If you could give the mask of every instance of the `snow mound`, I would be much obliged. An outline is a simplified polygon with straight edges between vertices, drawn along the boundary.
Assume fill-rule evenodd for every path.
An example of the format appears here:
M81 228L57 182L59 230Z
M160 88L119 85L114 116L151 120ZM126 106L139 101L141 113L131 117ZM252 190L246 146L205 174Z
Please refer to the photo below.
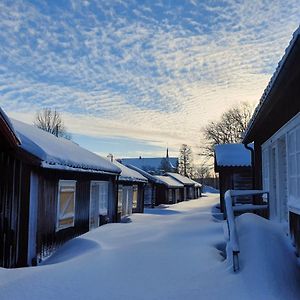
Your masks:
M87 255L88 254L95 251L100 251L101 247L96 241L85 238L78 237L71 240L66 243L56 252L43 263L43 265L46 265L60 263L65 262L70 260L74 260L78 259L78 257Z
M247 213L236 218L236 222L237 226L240 244L240 265L241 269L237 276L242 276L244 282L247 282L249 295L256 299L259 294L259 299L300 299L300 269L293 251L290 241L279 224L270 221L256 215Z
M219 193L219 190L214 188L210 186L203 185L202 190L203 188L203 193L215 193L213 194Z

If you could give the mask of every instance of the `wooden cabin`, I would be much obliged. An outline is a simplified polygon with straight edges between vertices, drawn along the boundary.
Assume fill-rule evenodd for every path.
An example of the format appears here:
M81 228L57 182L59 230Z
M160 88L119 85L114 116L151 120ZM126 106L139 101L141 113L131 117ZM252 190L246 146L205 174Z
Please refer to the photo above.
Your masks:
M57 247L69 239L84 233L104 223L116 221L117 213L117 177L121 171L120 169L105 159L80 147L71 141L56 137L33 126L17 121L10 120L0 108L0 249L0 266L8 268L35 265L54 252Z
M180 183L184 185L184 191L182 201L184 201L197 198L195 193L195 185L196 185L195 181L191 180L190 178L180 175L182 174L168 172L166 174L176 180Z
M121 218L125 216L131 215L133 213L144 213L144 201L145 187L148 181L145 177L138 172L129 168L115 160L112 160L117 167L121 169L121 173L118 179L118 212Z
M298 254L300 254L300 145L300 103L299 99L300 91L300 26L294 34L292 39L284 55L263 94L245 133L243 143L248 144L254 142L254 159L255 188L268 190L270 194L270 219L289 225L284 228L290 228L290 234L293 239L297 249Z
M230 189L245 190L249 190L253 188L253 182L251 162L251 150L245 148L243 144L221 144L215 146L214 155L214 171L219 174L220 207L222 213L225 209L224 202L224 195L226 191ZM236 200L238 202L246 202L252 200L244 197ZM250 146L253 148L253 145Z
M169 176L156 175L152 175L145 171L136 167L131 165L127 165L127 167L131 168L142 174L142 175L148 179L147 185L145 189L145 203L144 201L146 207L152 207L162 204L172 204L177 203L183 201L184 195L184 185L177 180ZM148 187L148 192L146 192Z
M173 178L169 176L163 176L155 175L155 178L157 178L159 183L156 184L156 205L165 204L174 204L182 201L184 192L184 185Z
M138 172L139 173L144 177L147 179L147 183L145 187L144 194L144 207L153 208L155 207L156 203L156 189L157 185L162 184L163 184L159 179L145 171L134 166L128 164L127 167Z
M202 197L202 184L194 180L192 180L194 183L194 198L196 199Z

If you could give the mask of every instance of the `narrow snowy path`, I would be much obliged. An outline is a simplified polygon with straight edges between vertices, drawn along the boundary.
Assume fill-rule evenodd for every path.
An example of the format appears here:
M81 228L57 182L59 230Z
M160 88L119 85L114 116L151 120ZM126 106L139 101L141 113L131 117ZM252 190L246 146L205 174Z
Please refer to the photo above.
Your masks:
M282 299L276 297L276 291L268 293L268 287L273 288L272 283L267 282L263 284L257 283L254 278L250 286L251 274L242 270L240 274L233 274L230 267L224 259L221 251L224 245L223 223L212 213L215 205L218 201L218 195L209 194L202 198L181 203L162 209L147 210L145 214L136 215L132 216L132 222L128 223L106 225L69 242L63 247L42 266L37 267L11 270L0 269L0 299L129 299L254 299Z

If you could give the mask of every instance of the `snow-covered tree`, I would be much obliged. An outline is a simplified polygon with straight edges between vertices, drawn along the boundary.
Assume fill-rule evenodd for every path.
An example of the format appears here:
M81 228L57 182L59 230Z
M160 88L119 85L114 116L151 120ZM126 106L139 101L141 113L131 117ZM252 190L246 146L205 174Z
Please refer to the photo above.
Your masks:
M193 155L191 147L186 144L182 144L181 148L180 149L178 164L178 173L184 176L186 176L190 178L193 177L194 170L193 159Z
M36 113L36 116L34 121L34 125L39 128L52 134L58 137L63 137L71 140L71 136L67 131L61 116L56 110L56 109L52 110L51 108L44 108Z

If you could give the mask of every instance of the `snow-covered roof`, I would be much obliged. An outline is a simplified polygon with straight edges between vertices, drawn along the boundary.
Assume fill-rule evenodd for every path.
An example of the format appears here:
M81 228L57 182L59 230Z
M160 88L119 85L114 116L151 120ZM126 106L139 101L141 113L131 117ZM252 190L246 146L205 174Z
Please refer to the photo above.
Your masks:
M220 167L250 167L251 165L251 154L250 150L246 149L244 145L242 144L220 144L215 146L215 161L217 166Z
M155 175L156 179L157 178L165 184L163 185L169 186L167 187L178 188L183 188L184 186L184 185L175 179L169 176L163 176Z
M197 187L203 187L201 186L203 185L198 182L194 180L190 179L190 180L194 182L196 188Z
M126 166L115 160L113 162L117 167L121 169L121 171L119 179L120 181L124 181L141 182L146 182L148 181L147 178L138 172L134 170L129 168Z
M300 35L300 25L295 32L294 31L293 36L282 58L279 62L276 69L271 78L260 99L259 103L255 109L255 110L249 122L244 134L244 139L245 139L251 130L260 111L262 107L268 98L269 95L274 85L277 80L278 76L282 69L295 43L299 37Z
M161 168L161 164L163 159L167 159L165 157L151 158L144 158L140 157L142 158L122 158L121 161L124 165L132 165L137 167L146 171L151 171L160 170ZM171 168L176 169L178 162L178 158L176 157L169 157L168 160Z
M11 122L3 110L0 107L0 131L4 131L3 134L8 138L10 143L16 146L20 144L21 143L20 139L15 130Z
M175 179L181 183L185 185L195 185L195 182L187 177L181 175L177 173L173 173L169 172L166 174L168 175Z
M145 171L135 166L127 164L126 166L131 169L136 171L141 174L150 181L151 181L158 184L164 184L163 182L159 180L156 176L152 175Z
M12 120L12 123L17 133L21 140L21 144L20 147L27 152L41 160L41 167L53 169L72 170L113 174L119 174L122 170L113 164L106 159L95 154L83 148L71 141L63 138L59 138L32 125L29 125L16 120Z

